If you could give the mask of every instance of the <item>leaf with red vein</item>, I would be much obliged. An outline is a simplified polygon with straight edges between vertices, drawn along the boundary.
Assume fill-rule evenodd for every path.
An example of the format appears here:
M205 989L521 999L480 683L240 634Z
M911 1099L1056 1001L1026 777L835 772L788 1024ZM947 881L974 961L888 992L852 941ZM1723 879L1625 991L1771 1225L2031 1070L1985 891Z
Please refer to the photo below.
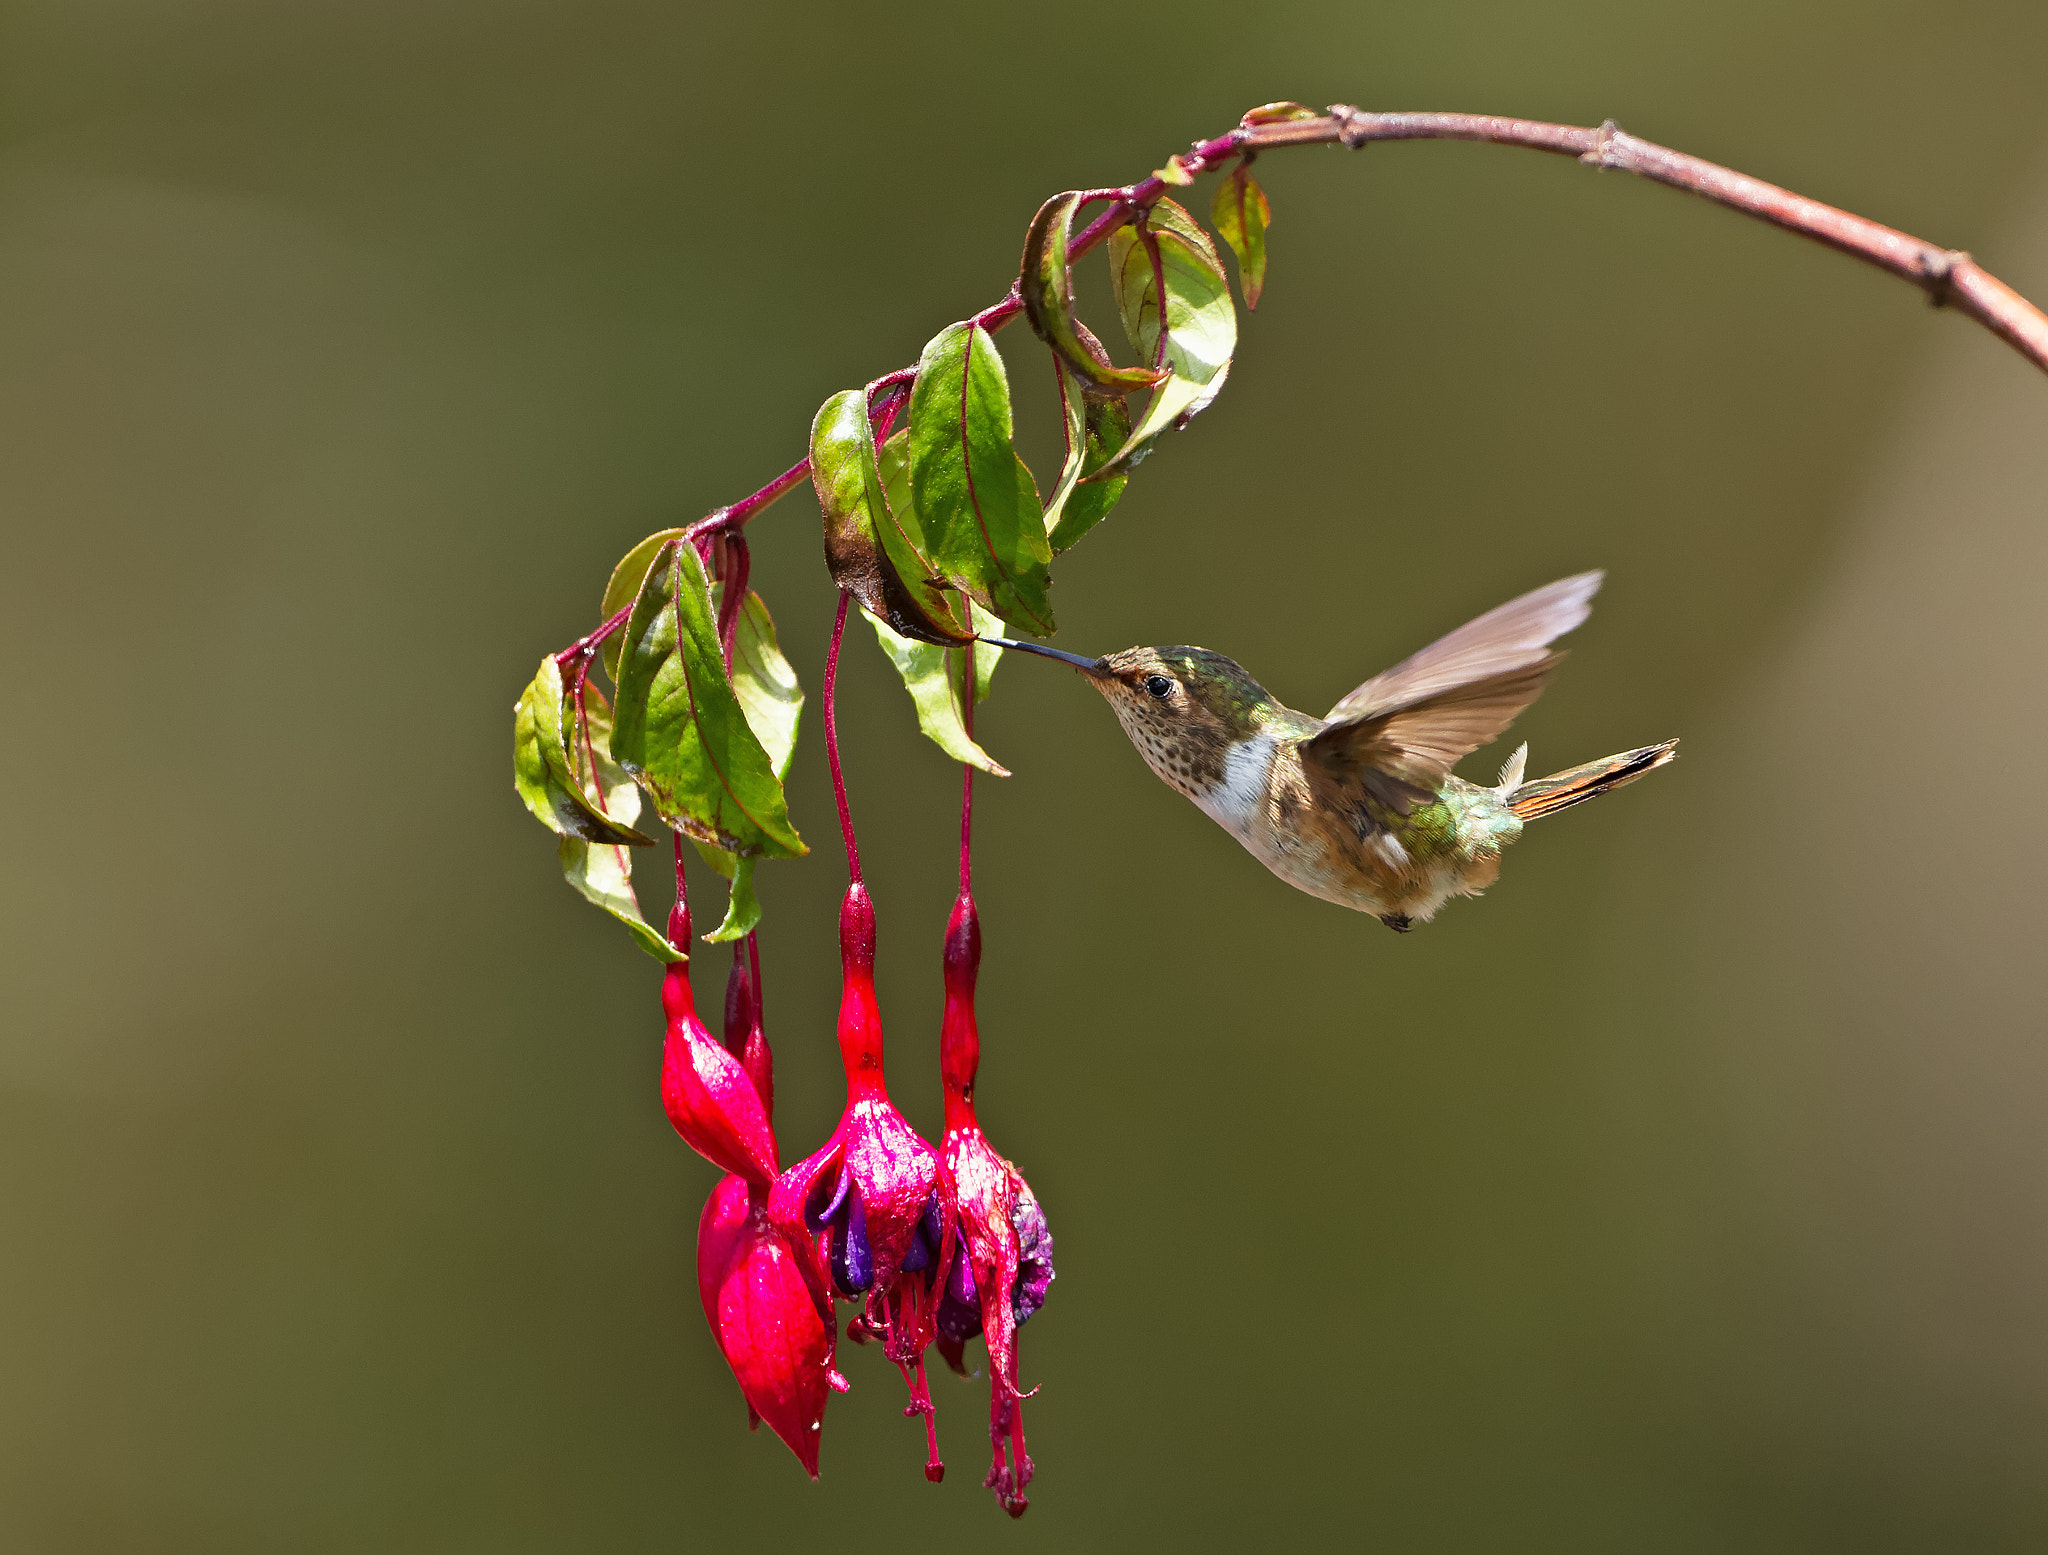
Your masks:
M1056 628L1048 595L1050 554L1037 486L1013 446L1011 405L1006 373L990 335L977 325L951 325L928 344L921 359L908 417L912 498L935 562L944 575L989 610L1032 635L1050 636Z

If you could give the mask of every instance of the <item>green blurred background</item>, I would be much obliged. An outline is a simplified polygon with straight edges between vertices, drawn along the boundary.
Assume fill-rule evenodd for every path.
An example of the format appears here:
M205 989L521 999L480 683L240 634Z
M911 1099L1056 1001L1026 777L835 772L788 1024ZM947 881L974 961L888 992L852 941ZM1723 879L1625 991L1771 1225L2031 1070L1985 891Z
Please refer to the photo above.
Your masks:
M1096 699L1051 665L1006 665L981 727L1016 778L982 785L984 1120L1050 1206L1061 1277L1024 1341L1036 1504L1013 1529L981 1490L983 1385L938 1379L948 1483L927 1487L893 1368L852 1351L816 1487L745 1414L696 1307L694 1218L714 1179L660 1113L656 968L568 890L508 782L509 707L540 653L586 630L616 555L783 469L825 395L912 359L930 332L1001 293L1032 210L1055 189L1123 181L1269 97L1620 123L1973 252L2023 291L2048 295L2048 10L2036 1L1739 3L926 7L45 0L0 12L0 628L26 690L10 743L0 965L0 1547L12 1552L876 1549L963 1535L1035 1550L1356 1546L1399 1551L1950 1551L2048 1548L2048 1002L2040 988L2048 557L2048 382L1994 340L1877 273L1662 189L1508 149L1429 144L1271 156L1272 280L1219 405L1147 464L1118 512L1057 573L1063 645L1204 642L1311 710L1468 615L1572 569L1611 569L1568 669L1522 724L1538 772L1677 733L1686 759L1629 793L1535 829L1494 891L1407 938L1287 890L1144 770ZM956 783L874 650L856 641L842 691L850 779L878 903L896 1095L929 1131ZM835 1116L833 907L843 883L814 718L791 796L815 859L762 872L784 1149L809 1150ZM832 602L803 492L758 523L755 573L814 697ZM1042 449L1051 423L1034 363L1020 409Z

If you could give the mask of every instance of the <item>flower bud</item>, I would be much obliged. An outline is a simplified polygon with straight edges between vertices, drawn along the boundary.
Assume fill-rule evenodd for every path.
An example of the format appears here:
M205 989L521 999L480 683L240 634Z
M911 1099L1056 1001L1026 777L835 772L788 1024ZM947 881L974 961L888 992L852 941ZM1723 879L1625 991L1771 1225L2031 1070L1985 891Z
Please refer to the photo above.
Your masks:
M728 1052L740 1060L761 1101L765 1113L772 1125L774 1094L772 1060L765 1037L760 969L756 939L752 932L734 945L734 961L726 989L723 1040Z
M686 966L677 962L666 969L662 997L668 1020L662 1071L662 1100L673 1125L687 1143L719 1168L766 1188L776 1177L777 1148L761 1097L740 1062L710 1034L696 1014Z

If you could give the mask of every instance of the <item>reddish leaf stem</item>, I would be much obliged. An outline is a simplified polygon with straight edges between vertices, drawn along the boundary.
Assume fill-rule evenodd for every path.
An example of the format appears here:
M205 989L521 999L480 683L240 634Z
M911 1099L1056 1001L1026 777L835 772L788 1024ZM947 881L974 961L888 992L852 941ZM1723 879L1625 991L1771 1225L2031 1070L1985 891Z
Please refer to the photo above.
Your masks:
M853 884L862 884L862 875L856 838L851 819L841 765L836 726L835 699L837 671L850 596L842 590L838 594L834 628L827 659L824 681L824 724L828 761L848 864L850 879Z
M886 374L867 385L866 390L872 414L877 400L886 393L897 392L907 395L917 375L916 365Z
M737 503L716 510L688 528L684 536L702 552L708 540L721 530L737 535L744 525L789 491L809 479L811 462L806 458L753 494ZM568 669L578 658L588 661L604 643L629 620L633 606L629 603L593 631L555 655L557 663Z
M908 405L911 391L907 380L882 394L878 402L870 389L869 414L874 446L878 453L892 432L898 415Z
M1148 261L1152 277L1156 307L1156 338L1155 358L1151 365L1155 371L1164 369L1170 334L1168 326L1162 255L1156 235L1148 226L1140 225L1138 234Z
M723 585L717 627L724 665L729 678L732 672L737 630L747 595L750 571L750 552L742 531L732 531L722 536L720 578Z

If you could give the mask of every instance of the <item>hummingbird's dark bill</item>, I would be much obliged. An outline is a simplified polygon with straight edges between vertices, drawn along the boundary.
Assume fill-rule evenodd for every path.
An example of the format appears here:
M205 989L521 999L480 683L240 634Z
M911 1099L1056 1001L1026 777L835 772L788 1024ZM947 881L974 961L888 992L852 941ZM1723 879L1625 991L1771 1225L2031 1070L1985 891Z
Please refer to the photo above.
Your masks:
M1100 658L1089 658L1033 643L1017 640L990 638L979 638L983 642L1006 649L1023 651L1067 662L1091 674L1103 673L1104 665Z

